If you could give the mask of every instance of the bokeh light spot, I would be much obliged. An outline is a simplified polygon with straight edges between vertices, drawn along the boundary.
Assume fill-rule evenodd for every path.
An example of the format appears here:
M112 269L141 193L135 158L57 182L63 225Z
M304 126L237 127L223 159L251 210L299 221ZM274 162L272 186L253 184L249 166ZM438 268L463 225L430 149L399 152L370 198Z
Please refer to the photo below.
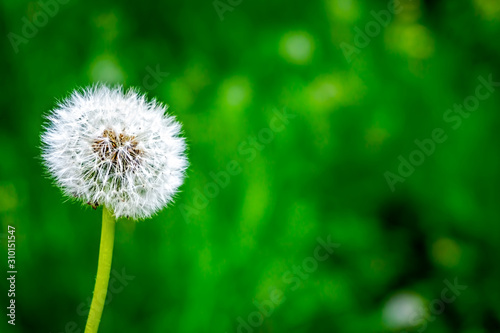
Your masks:
M383 322L388 328L395 329L402 329L418 325L421 322L415 319L424 320L427 315L423 300L418 294L407 292L401 292L392 296L386 303L383 309Z
M327 0L326 2L327 10L331 18L332 19L345 21L352 22L359 18L359 9L358 2L354 0Z
M441 238L432 244L432 255L435 261L439 264L446 267L453 267L457 265L460 261L461 254L461 250L457 243L453 240L448 238Z
M316 111L324 111L329 109L335 106L341 99L343 94L341 86L333 76L328 75L318 77L307 87L306 92L309 105Z
M280 53L282 57L286 60L291 63L298 64L305 64L309 62L312 56L314 48L314 43L312 37L308 33L304 32L290 32L283 36L280 43Z
M500 18L500 1L496 0L474 0L474 4L478 13L482 16L483 19L490 20L499 20Z
M112 57L108 55L102 55L94 60L90 66L90 77L92 81L97 82L103 82L112 84L114 83L118 83L122 84L126 76L116 60Z
M424 26L417 24L410 24L408 25L396 25L389 32L386 42L389 48L415 59L428 59L434 54L435 48L435 43L430 31Z
M220 95L222 98L222 102L223 106L228 107L232 109L237 108L243 108L248 105L251 99L252 91L249 80L245 77L233 77L224 81L221 86L220 91Z

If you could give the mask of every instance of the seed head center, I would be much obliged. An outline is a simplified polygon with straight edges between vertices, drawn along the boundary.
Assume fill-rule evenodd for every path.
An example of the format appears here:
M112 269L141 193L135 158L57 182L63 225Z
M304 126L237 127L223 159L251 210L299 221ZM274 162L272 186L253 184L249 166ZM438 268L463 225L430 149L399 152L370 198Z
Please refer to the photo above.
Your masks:
M121 172L127 171L129 168L137 166L139 164L142 151L137 147L138 143L135 136L128 135L123 133L117 135L115 131L111 129L105 129L103 133L99 137L95 139L92 146L95 153L97 153L101 160L107 162L118 171Z

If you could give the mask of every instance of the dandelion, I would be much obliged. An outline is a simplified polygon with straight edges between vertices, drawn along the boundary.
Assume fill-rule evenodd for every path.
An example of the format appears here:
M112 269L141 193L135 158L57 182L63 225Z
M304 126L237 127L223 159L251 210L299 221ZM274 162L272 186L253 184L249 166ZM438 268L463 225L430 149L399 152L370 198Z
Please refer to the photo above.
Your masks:
M137 219L149 218L171 202L183 180L188 163L185 154L186 145L184 140L180 135L181 127L174 117L166 114L166 107L155 101L147 101L144 96L132 89L125 92L121 87L113 88L99 84L73 93L70 97L60 103L48 116L48 123L42 136L44 162L56 183L67 196L78 199L94 208L103 205L103 221L97 278L93 298L85 332L97 332L106 294L109 279L114 239L115 218L126 217Z

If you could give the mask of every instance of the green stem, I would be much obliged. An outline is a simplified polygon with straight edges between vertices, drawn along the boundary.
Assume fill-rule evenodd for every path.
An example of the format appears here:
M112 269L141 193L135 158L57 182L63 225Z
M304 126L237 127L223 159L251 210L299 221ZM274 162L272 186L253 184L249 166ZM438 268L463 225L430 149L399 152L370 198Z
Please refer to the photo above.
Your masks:
M115 230L115 219L110 211L105 207L103 207L102 227L101 236L99 256L97 275L93 296L88 319L86 324L85 333L97 333L106 297L111 268Z

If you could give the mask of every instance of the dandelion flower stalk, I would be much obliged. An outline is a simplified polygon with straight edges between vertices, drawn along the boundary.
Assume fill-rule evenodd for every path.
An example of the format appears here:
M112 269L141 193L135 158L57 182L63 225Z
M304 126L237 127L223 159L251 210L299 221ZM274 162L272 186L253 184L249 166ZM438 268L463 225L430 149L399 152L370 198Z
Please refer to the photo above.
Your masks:
M111 266L116 219L123 217L137 219L149 218L170 203L184 179L184 175L188 164L185 154L186 147L184 139L181 135L181 126L172 115L167 114L167 107L155 100L149 101L135 90L131 89L125 92L121 87L111 88L101 83L91 87L73 92L71 96L61 102L47 117L48 122L42 135L42 155L48 171L66 196L79 200L95 209L99 206L103 206L102 230L97 275L91 307L86 327L85 333L97 332L105 302Z
M99 255L97 275L94 291L89 314L85 329L85 333L97 333L103 310L107 292L109 280L112 261L113 250L115 230L115 226L116 222L111 212L105 207L103 207L102 225Z

